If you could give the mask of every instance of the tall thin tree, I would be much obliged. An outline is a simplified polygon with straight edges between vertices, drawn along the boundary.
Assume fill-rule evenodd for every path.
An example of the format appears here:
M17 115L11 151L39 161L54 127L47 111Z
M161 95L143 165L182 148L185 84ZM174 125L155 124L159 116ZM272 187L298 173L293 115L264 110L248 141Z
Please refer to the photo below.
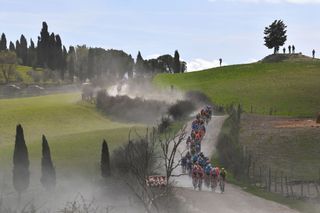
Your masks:
M176 73L180 73L181 71L181 67L180 56L178 50L176 50L174 54L174 72Z
M30 45L28 49L28 54L27 65L30 66L34 67L35 68L37 64L37 59L36 48L34 43L32 39L30 39Z
M68 54L65 46L63 46L62 57L61 66L60 71L61 79L64 80L67 67L67 58Z
M9 50L14 52L15 50L15 46L13 42L11 41L10 40L9 49Z
M141 54L139 50L138 53L136 60L135 66L135 70L136 74L141 75L141 76L144 75L145 70L144 67L144 59L143 59Z
M75 73L75 49L72 45L71 47L70 45L67 58L67 66L69 79L73 82L73 80Z
M4 33L2 33L0 41L0 51L4 51L7 50L7 42L6 37Z
M106 178L107 177L111 175L110 162L110 158L108 145L106 141L104 139L102 144L101 161L101 173L102 177Z
M24 135L22 126L19 123L16 128L16 135L14 151L13 160L13 184L15 189L19 194L19 198L21 194L21 193L27 189L29 185L30 174L29 169L29 160L27 147L25 143Z
M44 134L42 137L42 155L41 166L42 175L40 180L43 186L44 187L49 190L53 188L55 186L56 182L56 174L55 169L52 162L50 148L46 138Z
M28 54L28 50L27 41L24 35L22 34L20 38L20 58L22 59L22 63L23 65L27 65Z
M16 40L16 46L15 44L16 48L15 47L16 51L17 58L21 59L21 46L19 40Z
M37 53L38 63L40 66L44 66L48 64L49 50L49 38L50 36L48 30L48 26L46 22L43 22L42 24L42 28L40 34L40 35L38 38Z

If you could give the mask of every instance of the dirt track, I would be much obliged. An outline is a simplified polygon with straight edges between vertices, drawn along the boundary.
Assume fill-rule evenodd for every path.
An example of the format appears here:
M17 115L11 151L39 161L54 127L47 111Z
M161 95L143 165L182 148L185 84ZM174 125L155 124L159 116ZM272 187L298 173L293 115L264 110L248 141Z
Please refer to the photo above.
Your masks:
M221 194L219 191L213 192L203 186L203 191L194 191L192 185L191 178L187 176L182 176L175 179L177 187L177 195L189 208L191 212L207 212L230 213L268 213L273 212L290 213L294 213L298 212L283 205L257 197L241 190L241 188L227 183L226 186L225 193ZM224 116L213 116L207 127L207 132L202 142L202 151L206 156L210 156L214 152L217 139L219 133L222 125L226 117ZM191 131L190 122L187 128L188 133ZM185 143L183 143L180 149L185 150Z

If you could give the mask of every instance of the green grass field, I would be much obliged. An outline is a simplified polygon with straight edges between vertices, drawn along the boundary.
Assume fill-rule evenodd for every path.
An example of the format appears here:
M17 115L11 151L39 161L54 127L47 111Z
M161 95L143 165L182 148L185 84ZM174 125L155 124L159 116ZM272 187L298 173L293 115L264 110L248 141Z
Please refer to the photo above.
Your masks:
M136 128L139 133L144 134L146 128L141 125L119 123L110 120L95 110L94 106L79 102L80 97L80 93L71 93L69 94L63 94L43 96L27 98L9 99L0 99L0 136L1 140L0 145L0 164L2 167L11 168L16 124L21 123L24 128L24 133L29 151L31 163L31 167L36 167L40 168L41 152L41 136L45 133L52 150L52 157L59 173L67 175L77 169L83 173L90 174L99 171L98 166L100 155L101 143L104 138L108 141L111 151L115 148L127 141L129 128Z
M308 117L314 117L319 110L320 102L319 94L320 90L320 60L314 60L289 61L291 60L277 63L258 63L228 66L210 69L199 72L195 72L180 74L161 74L156 76L153 81L157 85L161 87L168 87L172 85L183 90L197 90L202 91L208 95L214 103L221 105L228 105L232 103L236 104L241 103L245 111L250 112L252 105L253 112L263 114L269 114L270 108L273 108L273 114L278 115Z

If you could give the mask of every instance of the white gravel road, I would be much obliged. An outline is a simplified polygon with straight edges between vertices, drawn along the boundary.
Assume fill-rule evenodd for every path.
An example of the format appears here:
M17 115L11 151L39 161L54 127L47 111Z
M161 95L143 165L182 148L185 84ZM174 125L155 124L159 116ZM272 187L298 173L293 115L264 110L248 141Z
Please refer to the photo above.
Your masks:
M197 191L193 190L191 178L188 176L182 176L175 178L177 189L177 195L189 208L191 212L195 212L235 213L296 213L297 211L293 210L288 207L275 202L266 200L243 191L240 187L226 183L225 193L221 194L219 191L213 192L208 189L204 186L202 191ZM207 132L202 142L202 152L207 156L211 156L214 151L218 136L226 116L213 116L207 127ZM191 132L191 123L188 123L187 132ZM180 149L182 152L185 148L185 143L182 143Z

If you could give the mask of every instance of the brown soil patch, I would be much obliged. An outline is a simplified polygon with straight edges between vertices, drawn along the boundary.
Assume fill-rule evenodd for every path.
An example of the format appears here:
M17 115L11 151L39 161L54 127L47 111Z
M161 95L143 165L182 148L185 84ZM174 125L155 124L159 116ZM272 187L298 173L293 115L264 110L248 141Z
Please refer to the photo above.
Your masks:
M285 120L273 121L273 126L277 128L320 128L320 123L316 123L314 120L306 119L294 119L290 120Z

